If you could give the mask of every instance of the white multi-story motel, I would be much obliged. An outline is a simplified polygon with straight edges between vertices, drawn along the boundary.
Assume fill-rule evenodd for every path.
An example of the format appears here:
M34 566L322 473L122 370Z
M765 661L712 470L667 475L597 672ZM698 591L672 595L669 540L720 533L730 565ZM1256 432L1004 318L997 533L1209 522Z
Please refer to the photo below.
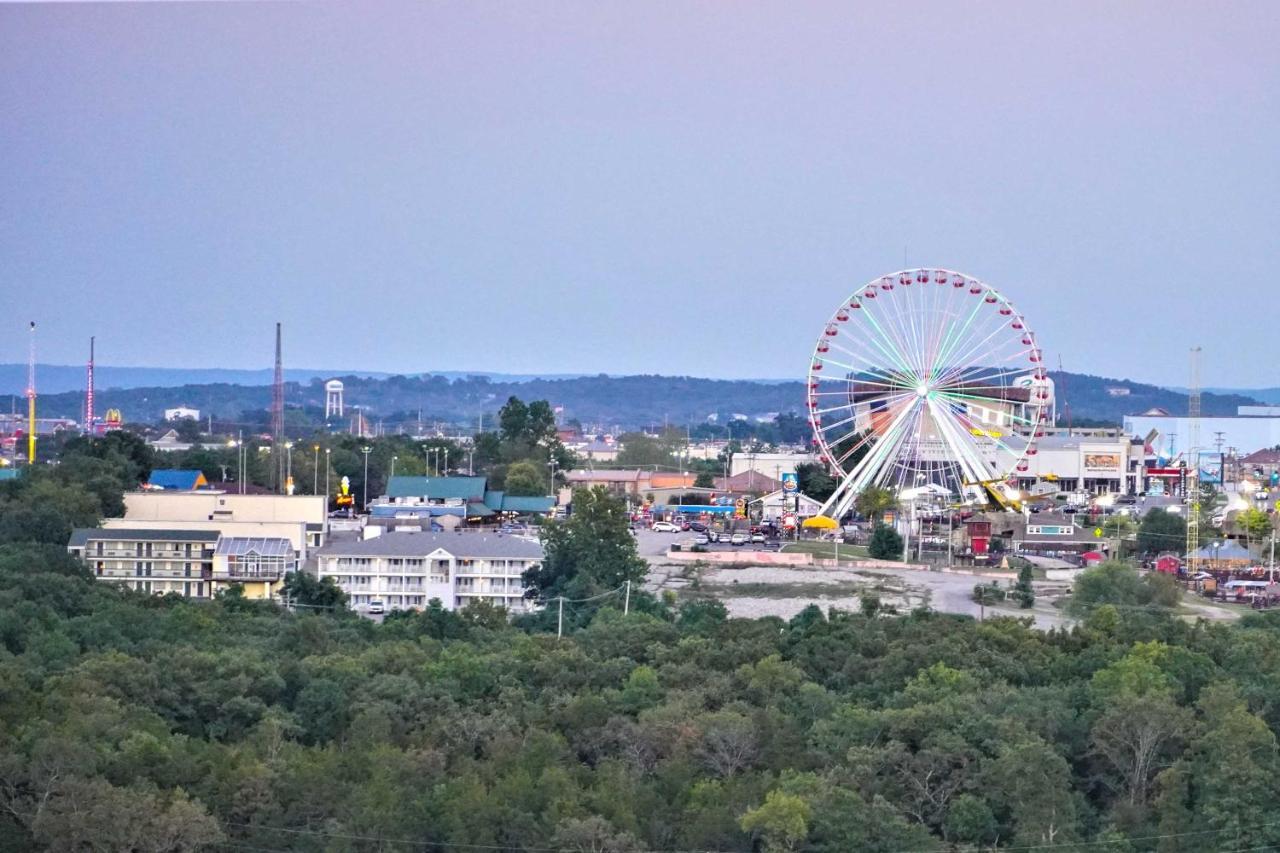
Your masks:
M378 600L388 610L424 608L433 597L449 610L462 609L475 600L484 600L512 611L525 611L529 605L524 596L523 573L541 563L544 551L538 542L521 536L474 532L431 533L417 532L390 532L367 539L333 542L315 552L319 577L332 577L349 596L351 608L362 611Z

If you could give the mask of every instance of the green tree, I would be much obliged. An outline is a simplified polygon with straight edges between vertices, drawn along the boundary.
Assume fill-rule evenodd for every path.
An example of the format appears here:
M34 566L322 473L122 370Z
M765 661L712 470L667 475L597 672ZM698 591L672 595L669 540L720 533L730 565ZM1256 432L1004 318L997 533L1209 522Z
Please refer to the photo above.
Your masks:
M330 575L320 579L305 571L286 573L282 593L291 604L312 610L323 610L336 611L345 609L347 604L347 596Z
M532 496L548 494L548 481L541 478L549 475L549 471L545 474L534 463L527 461L515 462L507 468L505 476L504 487L506 493L515 496Z
M1245 533L1246 539L1246 547L1251 547L1253 542L1262 541L1272 532L1272 518L1266 511L1251 507L1243 510L1235 517L1234 522L1237 528Z
M1153 508L1144 514L1138 528L1136 543L1140 554L1150 555L1168 551L1177 554L1185 553L1186 546L1186 522L1183 517L1160 508Z
M527 596L545 604L560 595L580 600L619 587L629 580L638 589L648 565L637 553L635 538L631 533L625 504L602 487L574 490L572 500L572 513L567 519L546 524L541 529L545 557L540 565L524 575Z
M809 822L812 816L812 809L803 798L775 789L768 793L763 804L744 813L739 821L743 831L760 835L764 843L764 850L768 853L788 853L797 849L807 836Z
M904 538L892 528L886 525L877 523L868 542L868 554L875 559L892 560L903 560Z
M865 518L879 522L886 512L897 507L897 500L893 492L886 488L875 486L869 486L856 496L854 506L857 512Z
M715 482L714 475L706 470L697 474L693 486L702 489L711 489L715 487Z
M1155 574L1141 576L1131 567L1124 563L1116 561L1107 561L1085 571L1076 579L1068 607L1069 611L1077 615L1085 615L1103 605L1112 605L1120 608L1143 606L1169 607L1176 606L1178 599L1178 591L1175 583L1171 587L1169 578Z
M1033 584L1033 569L1029 563L1024 563L1019 570L1018 578L1014 586L1014 595L1018 602L1020 607L1025 609L1033 606L1035 599Z
M797 484L799 491L811 498L818 501L825 501L834 491L836 487L836 481L827 471L824 466L814 463L802 463L796 466Z
M670 468L674 466L676 461L670 446L660 438L637 432L630 432L622 435L619 439L621 446L617 456L617 463L622 466Z

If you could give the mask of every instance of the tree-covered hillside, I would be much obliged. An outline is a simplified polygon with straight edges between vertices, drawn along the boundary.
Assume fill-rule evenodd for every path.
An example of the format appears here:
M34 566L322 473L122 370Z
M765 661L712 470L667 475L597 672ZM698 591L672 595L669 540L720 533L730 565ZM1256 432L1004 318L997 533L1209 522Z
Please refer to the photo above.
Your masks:
M805 411L803 382L776 383L669 376L584 377L503 382L484 377L452 378L427 375L378 378L343 376L347 404L365 410L371 418L404 425L421 415L426 423L476 424L482 415L488 419L509 396L547 400L564 409L564 418L625 429L666 424L680 426L697 425L713 414L722 425L736 414L753 418L771 413ZM269 386L214 384L101 390L96 398L99 411L117 407L132 422L158 420L166 407L191 405L221 421L258 422L264 426L271 395ZM1052 372L1061 399L1065 400L1075 421L1118 424L1124 416L1158 406L1178 415L1187 411L1186 394L1154 386L1087 375ZM319 421L324 409L323 380L315 379L307 383L286 382L286 403L299 420ZM41 416L80 418L84 395L68 392L40 397ZM1205 415L1234 414L1238 405L1254 402L1246 396L1204 394L1202 407ZM262 413L256 420L245 413Z
M729 619L715 603L697 602L625 616L609 604L566 637L518 630L488 608L455 615L438 609L377 624L339 612L291 613L232 597L210 603L150 598L95 582L55 547L0 545L0 850L541 851L863 851L954 850L1186 851L1267 849L1280 843L1273 807L1280 799L1280 624L1271 615L1246 618L1240 626L1189 625L1158 613L1102 607L1073 633L1038 633L1009 618L982 623L924 612L892 617L807 610L791 621Z

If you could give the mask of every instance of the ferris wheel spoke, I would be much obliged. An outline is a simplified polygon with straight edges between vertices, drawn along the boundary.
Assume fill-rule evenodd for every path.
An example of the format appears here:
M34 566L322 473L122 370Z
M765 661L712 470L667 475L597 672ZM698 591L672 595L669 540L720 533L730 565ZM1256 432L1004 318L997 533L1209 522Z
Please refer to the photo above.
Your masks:
M963 365L971 361L978 361L983 354L983 348L992 340L1004 330L1000 328L995 328L982 339L971 344L963 351L956 353L956 365ZM1023 349L1019 349L997 360L1002 361L1009 361L1021 355L1029 355L1035 348L1034 343ZM987 354L987 360L1000 356L1000 352L998 350ZM1019 341L1019 347L1023 346Z
M960 343L965 332L981 310L981 303L977 303L962 322L953 317L950 322L936 361L937 365L944 365L951 362L952 352Z
M838 340L828 345L845 354L853 360L866 362L862 367L857 367L852 364L836 362L840 366L844 367L854 373L866 372L879 377L903 384L912 384L911 376L900 371L893 371L878 364L876 359L870 357L865 353L854 351L845 346Z
M902 370L905 375L911 375L912 371L904 348L900 345L902 341L888 333L875 316L876 311L869 311L865 316L871 327L877 332L884 344L883 346L874 338L868 338L886 357L895 362L898 368Z

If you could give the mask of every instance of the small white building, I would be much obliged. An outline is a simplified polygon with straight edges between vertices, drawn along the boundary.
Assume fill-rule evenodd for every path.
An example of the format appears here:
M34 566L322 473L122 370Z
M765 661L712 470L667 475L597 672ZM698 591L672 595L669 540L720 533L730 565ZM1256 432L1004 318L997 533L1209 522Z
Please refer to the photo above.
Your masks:
M484 600L514 612L523 612L531 606L524 596L523 573L541 564L543 548L536 540L520 536L474 532L436 533L395 531L368 539L333 542L316 552L318 577L332 577L348 596L353 610L368 610L372 601L381 601L385 610L424 609L432 599L439 599L446 610L458 610L477 600Z
M762 521L780 522L784 513L795 513L800 520L818 515L822 506L820 502L798 492L788 493L779 489L752 502L752 508L760 510Z
M748 471L753 471L780 481L785 474L792 474L796 472L796 466L803 464L811 464L817 461L814 455L806 453L773 453L741 451L733 454L730 463L729 475L732 477Z
M200 420L200 410L184 406L179 406L174 408L168 408L164 410L164 419L168 421L183 419Z

